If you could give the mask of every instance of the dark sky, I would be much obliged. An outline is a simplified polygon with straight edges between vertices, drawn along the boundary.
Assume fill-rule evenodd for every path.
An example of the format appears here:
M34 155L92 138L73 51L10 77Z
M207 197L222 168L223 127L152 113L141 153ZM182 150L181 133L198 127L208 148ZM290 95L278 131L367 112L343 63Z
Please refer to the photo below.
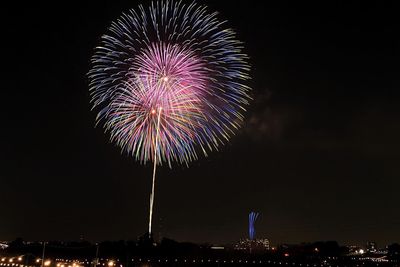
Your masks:
M158 177L155 207L155 232L182 241L226 243L247 236L247 216L251 209L262 213L256 225L257 237L269 237L273 244L321 240L337 240L343 244L363 244L370 239L381 245L400 240L400 108L400 62L400 37L399 7L387 0L367 3L363 1L341 4L326 1L322 4L279 1L279 4L264 4L271 1L201 1L219 12L221 19L227 19L245 45L252 65L253 101L242 130L219 152L186 167L161 168ZM93 49L111 22L139 2L132 0L82 3L58 2L27 5L20 3L2 9L2 48L1 113L0 240L10 240L20 236L28 240L57 239L76 240L83 234L87 240L122 239L136 238L147 230L147 217L152 167L140 165L109 141L102 129L94 127L95 114L90 111L87 74Z

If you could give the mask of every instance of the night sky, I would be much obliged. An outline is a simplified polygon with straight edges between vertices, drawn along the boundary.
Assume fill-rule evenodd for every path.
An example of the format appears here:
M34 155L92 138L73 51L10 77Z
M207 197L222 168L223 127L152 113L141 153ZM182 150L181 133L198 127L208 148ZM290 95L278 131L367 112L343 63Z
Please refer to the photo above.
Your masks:
M156 190L154 232L181 241L227 243L247 236L247 216L252 209L261 213L256 225L257 237L268 237L273 244L323 240L336 240L343 244L365 244L367 240L376 241L381 246L400 240L400 105L400 33L399 8L389 1L372 3L361 1L350 4L320 3L296 4L281 1L218 1L203 1L210 9L219 11L221 20L227 19L243 42L252 66L252 102L246 115L246 122L230 143L217 152L186 167L160 168ZM111 143L101 127L94 128L95 113L90 110L87 74L93 49L108 26L124 11L136 6L139 2L132 0L82 3L36 3L29 5L18 3L2 9L2 60L1 99L0 240L12 240L18 236L28 240L78 240L81 234L90 241L104 240L133 239L147 231L148 201L151 186L151 165L142 166Z

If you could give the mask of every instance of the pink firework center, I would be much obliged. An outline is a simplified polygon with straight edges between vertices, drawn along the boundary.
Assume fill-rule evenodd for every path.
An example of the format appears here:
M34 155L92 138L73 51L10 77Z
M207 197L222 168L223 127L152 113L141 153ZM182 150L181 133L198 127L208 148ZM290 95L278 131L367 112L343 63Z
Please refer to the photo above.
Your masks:
M156 148L158 154L157 163L167 162L170 166L172 161L187 162L197 158L194 145L201 139L198 135L199 130L207 119L203 112L205 99L208 95L207 90L207 70L204 64L196 57L195 53L180 46L163 43L153 43L147 50L143 50L134 60L128 74L128 81L120 89L118 94L112 101L112 114L108 114L114 119L109 121L107 127L111 129L112 139L117 141L124 149L135 152L134 156L141 162L154 161L154 152ZM158 133L158 142L155 141Z

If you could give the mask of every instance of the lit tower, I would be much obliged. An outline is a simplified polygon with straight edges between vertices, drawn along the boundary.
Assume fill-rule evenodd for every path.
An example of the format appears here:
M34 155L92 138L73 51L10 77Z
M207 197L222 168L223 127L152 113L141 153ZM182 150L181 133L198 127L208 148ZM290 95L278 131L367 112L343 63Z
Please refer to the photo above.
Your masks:
M250 240L254 240L255 236L255 229L254 225L259 215L259 213L255 212L250 212L249 215L249 238Z

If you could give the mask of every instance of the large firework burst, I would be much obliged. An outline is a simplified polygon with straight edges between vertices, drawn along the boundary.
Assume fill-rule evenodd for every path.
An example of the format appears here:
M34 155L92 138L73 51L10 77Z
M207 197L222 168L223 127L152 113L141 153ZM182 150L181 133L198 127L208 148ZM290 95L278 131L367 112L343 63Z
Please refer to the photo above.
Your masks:
M97 122L103 124L111 139L142 163L152 161L156 164L177 162L186 164L198 158L199 153L206 155L228 141L243 120L244 107L248 104L250 88L245 84L249 77L249 67L246 56L242 51L242 44L236 38L234 31L224 26L226 22L220 22L217 18L217 13L209 13L206 7L192 3L188 4L178 1L156 1L146 10L142 5L125 13L116 21L112 23L92 57L92 68L89 73L90 89L93 107L98 111Z

